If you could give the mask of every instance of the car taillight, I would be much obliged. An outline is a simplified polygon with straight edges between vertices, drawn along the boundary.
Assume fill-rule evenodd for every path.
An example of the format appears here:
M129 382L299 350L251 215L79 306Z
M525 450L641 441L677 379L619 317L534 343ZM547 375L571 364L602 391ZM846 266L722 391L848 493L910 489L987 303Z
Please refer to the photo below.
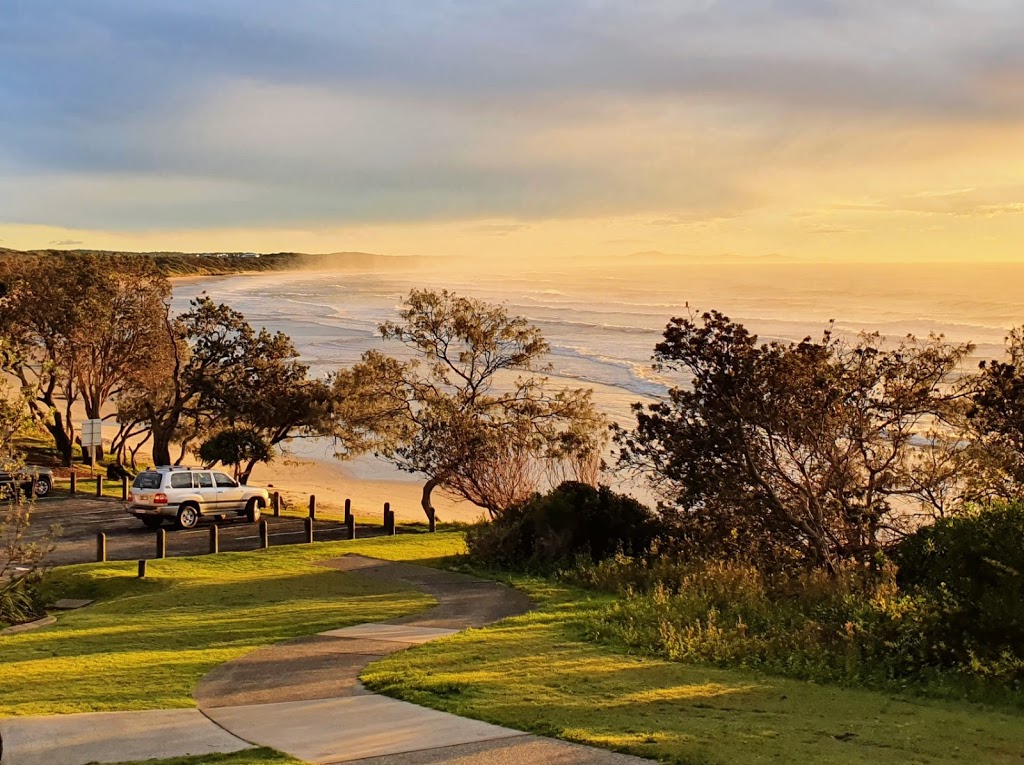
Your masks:
M155 504L168 504L168 498L165 493L158 493L154 495L153 500Z

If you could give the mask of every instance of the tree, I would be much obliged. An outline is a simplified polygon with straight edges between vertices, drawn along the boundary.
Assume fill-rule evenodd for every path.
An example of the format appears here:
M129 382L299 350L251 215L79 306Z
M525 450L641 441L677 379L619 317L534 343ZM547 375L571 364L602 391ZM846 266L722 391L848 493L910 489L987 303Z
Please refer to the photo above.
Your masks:
M40 580L44 556L52 547L52 541L60 530L53 528L39 541L32 541L28 534L32 507L22 499L17 491L6 493L0 490L0 626L19 623L42 615L43 609L36 587ZM35 397L31 391L13 390L7 379L0 375L0 471L14 474L21 465L21 459L15 448L15 437L29 421L29 401ZM18 351L0 339L0 353L9 357Z
M533 464L599 449L606 427L593 406L589 389L555 389L546 378L537 375L539 360L550 350L540 331L521 317L511 317L503 307L445 292L413 290L400 314L401 321L381 324L382 338L399 342L412 350L416 357L403 361L372 350L354 368L340 372L335 381L340 418L346 434L344 445L351 451L370 449L402 470L425 477L421 505L428 518L435 517L431 496L436 487L477 504L495 515L537 488Z
M172 464L171 445L177 441L181 448L175 463L180 463L192 442L215 435L221 430L247 431L264 446L236 464L240 481L245 483L256 463L272 456L274 447L292 438L333 433L336 427L333 412L333 390L326 380L309 379L307 366L299 362L292 340L283 334L254 329L238 311L203 296L192 301L189 311L174 319L165 313L163 335L152 368L137 371L119 402L121 421L135 423L132 431L148 430L152 437L155 464Z
M198 451L199 456L208 467L218 463L232 466L235 479L240 480L240 467L243 463L248 465L250 471L257 462L269 462L273 457L273 449L260 433L248 428L228 428L220 431L202 443Z
M950 380L971 346L951 345L935 337L922 341L909 337L887 351L878 335L865 335L848 343L827 330L819 341L761 343L742 326L716 311L699 317L673 318L654 352L657 369L684 372L692 378L692 384L671 389L667 400L645 407L636 404L637 428L617 431L620 465L645 475L695 544L707 545L710 553L749 555L776 562L791 560L835 570L846 559L870 564L885 538L901 531L901 511L911 504L931 501L942 474L930 471L921 456L921 444L945 417L959 395Z
M993 499L1024 500L1024 326L1011 331L1006 341L1007 356L1005 361L982 362L972 393L968 417L975 440L972 450L973 461L969 495L972 500L983 501Z
M5 312L0 332L20 350L17 362L5 364L4 369L37 392L31 404L34 417L48 428L66 465L71 463L75 433L71 408L81 398L88 418L102 419L106 403L116 395L133 369L151 356L160 334L163 303L170 295L170 285L147 257L132 255L59 254L7 261Z

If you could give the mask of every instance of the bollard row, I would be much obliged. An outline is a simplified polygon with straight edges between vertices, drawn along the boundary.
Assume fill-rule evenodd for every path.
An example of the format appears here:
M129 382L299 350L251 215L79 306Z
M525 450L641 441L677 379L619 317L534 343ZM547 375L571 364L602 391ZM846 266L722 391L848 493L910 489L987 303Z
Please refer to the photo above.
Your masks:
M309 499L309 514L303 521L305 543L313 543L315 538L314 525L316 514L316 497L312 494ZM385 501L383 511L383 527L385 536L397 536L396 516L389 503ZM357 539L356 527L351 499L346 499L344 505L346 534L348 541ZM155 559L164 559L167 555L167 537L165 529L159 528L155 535ZM96 562L107 562L107 535L99 531L96 536ZM218 554L220 550L220 528L214 524L209 527L209 554ZM259 549L268 549L270 545L269 526L267 520L261 520L258 525ZM274 492L271 497L274 517L280 517L281 497L279 492ZM139 577L146 577L146 559L138 560L139 568ZM102 476L96 476L97 496L102 495L103 481ZM126 499L130 487L126 477L122 482L122 496ZM435 516L432 511L429 516L429 531L434 532L436 528ZM76 489L76 475L71 473L71 490L73 494Z

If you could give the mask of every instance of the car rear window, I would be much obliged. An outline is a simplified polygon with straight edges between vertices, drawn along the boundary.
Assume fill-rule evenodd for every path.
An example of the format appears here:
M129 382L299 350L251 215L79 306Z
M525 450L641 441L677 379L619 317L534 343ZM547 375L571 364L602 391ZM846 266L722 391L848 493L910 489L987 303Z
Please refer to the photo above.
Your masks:
M184 488L192 488L192 474L188 473L177 473L171 475L171 480L170 484L171 488L175 488L179 489Z
M154 472L146 472L138 474L133 483L133 488L140 489L156 489L160 488L162 480L162 475Z

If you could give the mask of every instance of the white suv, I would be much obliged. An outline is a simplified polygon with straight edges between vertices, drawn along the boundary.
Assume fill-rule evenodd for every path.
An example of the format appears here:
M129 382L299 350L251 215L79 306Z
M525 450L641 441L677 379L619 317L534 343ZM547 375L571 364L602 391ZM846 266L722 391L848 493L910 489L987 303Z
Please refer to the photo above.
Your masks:
M223 473L204 469L174 466L149 469L137 475L133 483L126 507L128 513L140 519L147 527L157 528L166 520L174 520L178 528L190 529L195 527L202 516L225 517L230 514L245 515L251 523L257 522L269 499L267 489L241 485Z

